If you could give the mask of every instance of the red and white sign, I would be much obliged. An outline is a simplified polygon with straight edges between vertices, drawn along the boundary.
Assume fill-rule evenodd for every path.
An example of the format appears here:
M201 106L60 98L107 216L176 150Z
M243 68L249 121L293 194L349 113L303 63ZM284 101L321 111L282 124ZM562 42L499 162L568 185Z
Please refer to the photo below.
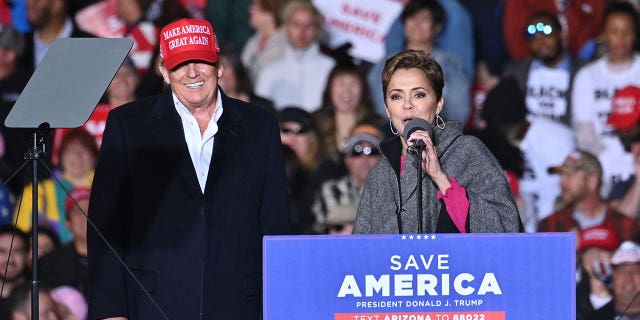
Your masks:
M385 54L384 40L392 24L399 15L403 7L401 2L394 0L313 0L313 3L323 15L325 20L324 24L330 36L330 47L335 48L348 42L353 45L349 53L354 57L375 63L384 58Z

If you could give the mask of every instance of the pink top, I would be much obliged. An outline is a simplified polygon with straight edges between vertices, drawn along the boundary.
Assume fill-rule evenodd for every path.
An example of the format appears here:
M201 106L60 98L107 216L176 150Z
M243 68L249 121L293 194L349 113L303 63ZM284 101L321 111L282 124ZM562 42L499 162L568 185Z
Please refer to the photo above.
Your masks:
M444 194L440 191L437 192L438 199L443 199L447 211L458 230L462 233L467 233L466 226L466 221L468 216L469 206L469 201L467 197L465 188L460 185L455 177L450 177L451 186L446 190ZM400 175L402 176L405 164L406 156L401 156L400 167Z

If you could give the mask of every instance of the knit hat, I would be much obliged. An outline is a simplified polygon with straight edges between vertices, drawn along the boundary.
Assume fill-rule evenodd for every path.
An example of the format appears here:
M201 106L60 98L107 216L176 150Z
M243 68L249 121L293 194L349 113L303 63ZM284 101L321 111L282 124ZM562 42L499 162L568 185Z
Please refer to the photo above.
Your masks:
M628 86L616 92L612 101L612 107L611 112L607 120L607 124L611 125L615 130L624 131L630 129L640 121L640 88L635 86Z
M160 54L166 67L171 70L183 62L194 60L199 60L214 63L217 61L220 50L212 25L208 21L200 19L181 19L164 26L160 33Z
M83 295L76 289L70 286L61 286L53 289L50 292L51 297L57 302L62 304L68 308L74 316L78 319L86 319L88 311L88 306L86 301Z

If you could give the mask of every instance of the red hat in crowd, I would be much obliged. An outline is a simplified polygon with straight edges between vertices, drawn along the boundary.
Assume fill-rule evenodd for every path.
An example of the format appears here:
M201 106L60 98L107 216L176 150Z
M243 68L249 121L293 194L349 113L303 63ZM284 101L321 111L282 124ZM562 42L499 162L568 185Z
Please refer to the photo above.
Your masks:
M612 101L612 107L611 112L608 118L607 123L617 130L624 131L632 128L640 119L640 88L635 86L628 86L616 92Z
M614 229L608 226L599 225L578 231L578 240L579 252L592 248L597 248L608 251L614 251L620 244L620 240Z
M85 200L89 200L90 196L90 189L85 187L75 187L69 194L66 198L65 201L65 210L68 214L75 205L75 204L72 199L76 199L74 200L79 203L81 201Z
M214 63L217 61L220 50L212 25L208 21L200 19L180 19L165 26L161 29L160 36L160 54L166 67L171 70L183 62L193 60L199 60Z

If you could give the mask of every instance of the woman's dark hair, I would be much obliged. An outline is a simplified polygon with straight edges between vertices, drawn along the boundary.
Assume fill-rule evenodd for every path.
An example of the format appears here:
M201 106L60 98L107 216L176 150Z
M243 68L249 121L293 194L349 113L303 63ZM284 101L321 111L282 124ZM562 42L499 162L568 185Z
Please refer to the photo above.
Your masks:
M420 11L424 10L428 10L431 14L433 21L433 26L444 26L446 20L445 16L445 12L443 8L438 1L434 0L410 0L405 6L401 14L401 19L404 24L407 19L415 15Z

